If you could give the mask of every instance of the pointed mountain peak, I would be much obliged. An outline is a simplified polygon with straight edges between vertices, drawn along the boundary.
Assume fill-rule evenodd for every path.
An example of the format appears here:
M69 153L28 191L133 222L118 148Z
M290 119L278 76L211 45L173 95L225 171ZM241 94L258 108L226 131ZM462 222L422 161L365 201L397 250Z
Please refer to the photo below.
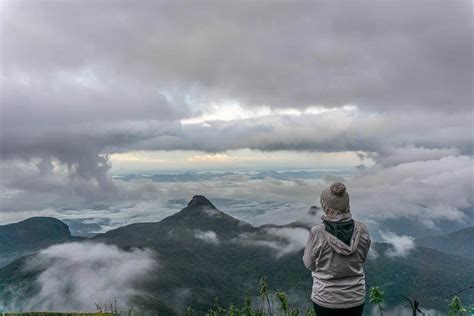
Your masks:
M189 203L188 203L187 207L206 207L214 209L216 208L205 196L201 195L195 195Z

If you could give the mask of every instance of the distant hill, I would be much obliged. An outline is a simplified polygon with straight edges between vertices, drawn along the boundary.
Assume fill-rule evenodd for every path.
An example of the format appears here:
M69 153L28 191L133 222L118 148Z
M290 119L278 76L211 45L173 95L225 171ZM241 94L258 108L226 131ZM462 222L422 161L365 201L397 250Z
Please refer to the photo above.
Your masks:
M51 246L51 245L70 241L77 241L83 239L71 236L68 226L60 220L49 217L33 217L17 223L4 225L0 225L0 267L27 253Z
M213 304L215 296L225 307L232 303L241 305L243 297L248 294L255 297L258 293L258 280L266 275L271 290L284 290L293 302L304 308L311 305L309 299L312 283L311 274L302 264L302 249L311 217L317 210L304 219L285 225L267 225L256 227L232 217L219 210L204 196L195 196L183 210L156 223L142 223L125 226L94 237L91 241L117 245L125 249L134 247L155 249L159 257L159 264L146 280L141 281L140 288L145 295L138 295L133 299L137 305L167 315L182 315L186 306L192 306L199 316ZM474 282L474 260L446 254L432 249L422 247L416 248L405 257L390 257L384 254L392 246L373 242L371 258L366 262L367 286L379 285L386 291L388 307L403 303L402 295L424 299L452 292ZM28 272L21 268L27 260L35 260L33 256L20 259L0 270L0 297L9 297L15 294L9 291L11 285L22 284L23 292L34 296L35 286L33 280L42 271ZM422 308L436 308L446 310L446 300L440 300L426 306L422 304ZM465 302L474 302L474 292L465 292L462 297Z
M452 254L469 258L474 259L474 227L470 227L447 234L438 235L419 238L415 240L416 245L426 247L432 248L445 253Z

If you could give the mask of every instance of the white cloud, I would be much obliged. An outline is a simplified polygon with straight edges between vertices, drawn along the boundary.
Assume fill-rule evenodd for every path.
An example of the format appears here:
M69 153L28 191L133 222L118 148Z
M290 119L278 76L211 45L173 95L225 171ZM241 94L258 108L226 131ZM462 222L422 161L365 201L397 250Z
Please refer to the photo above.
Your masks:
M383 241L390 244L393 247L386 250L385 254L390 257L403 257L409 254L409 252L415 248L414 238L410 236L402 235L398 235L392 232L388 231L384 232L385 231L378 231Z
M347 182L351 199L352 210L362 217L378 220L393 218L405 218L414 220L431 228L437 222L445 220L463 222L471 216L471 209L474 204L474 197L472 183L474 175L474 161L472 157L466 156L446 156L441 158L422 161L414 161L401 163L394 166L384 166L378 164L371 168L366 169L357 174Z
M297 252L304 248L305 245L308 238L309 231L304 228L290 228L284 227L282 228L271 228L265 229L266 233L277 238L283 239L286 241L286 245L285 245L278 250L282 253L288 253Z
M280 228L264 228L264 234L256 234L246 233L240 234L238 238L234 239L233 242L239 243L244 245L269 247L274 250L277 258L287 254L297 252L303 249L307 240L309 232L307 229L301 228L293 228L284 227Z
M251 180L255 172L245 171L226 173L218 172L208 180L180 182L152 182L150 178L130 181L113 179L117 190L112 192L98 191L95 185L77 181L66 182L66 178L36 177L38 171L23 168L18 178L10 177L9 170L5 166L2 181L10 180L13 185L23 190L2 192L3 223L17 221L35 215L44 215L62 218L93 218L111 219L107 229L139 221L157 221L180 210L184 205L168 204L167 200L179 198L187 202L196 194L204 194L225 212L256 225L269 223L284 224L303 217L311 205L319 205L319 194L334 178L331 170L322 170L308 178L291 177L285 180L268 177ZM394 219L406 219L420 224L429 229L436 229L444 222L471 224L474 193L472 187L474 160L468 156L455 156L449 155L439 159L421 160L390 165L379 164L359 171L353 175L345 174L342 180L346 183L351 199L351 208L355 218L370 223L369 228L379 230L378 223ZM210 210L209 216L217 212Z
M41 310L64 311L95 311L95 303L104 304L116 300L122 307L132 303L133 296L142 294L136 284L149 275L153 269L157 268L157 263L154 258L153 253L148 250L133 249L129 251L125 251L113 246L91 243L71 243L52 246L41 251L27 262L27 270L42 270L36 281L39 292L35 295L22 302L18 302L16 307L26 311Z
M194 237L208 243L214 244L218 244L220 243L219 239L217 235L214 231L196 231Z

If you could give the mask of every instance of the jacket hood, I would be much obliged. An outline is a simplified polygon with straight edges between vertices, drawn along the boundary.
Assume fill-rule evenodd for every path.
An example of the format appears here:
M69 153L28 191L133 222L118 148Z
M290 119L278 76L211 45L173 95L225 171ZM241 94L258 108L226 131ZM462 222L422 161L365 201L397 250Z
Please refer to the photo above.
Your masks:
M325 236L329 244L333 249L336 252L343 255L349 255L356 251L358 247L361 237L361 227L359 222L354 221L354 228L351 240L350 245L345 244L345 243L330 233L325 231Z
M354 222L351 218L350 220L340 221L336 222L324 220L323 222L325 227L325 230L334 236L335 236L346 244L349 245L351 244L351 239L353 234L354 226Z

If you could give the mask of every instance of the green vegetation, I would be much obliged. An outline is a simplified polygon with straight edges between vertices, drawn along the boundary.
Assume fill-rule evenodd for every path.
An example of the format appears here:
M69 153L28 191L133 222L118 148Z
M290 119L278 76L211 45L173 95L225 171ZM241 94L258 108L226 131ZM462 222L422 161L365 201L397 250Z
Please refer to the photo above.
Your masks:
M317 316L313 309L301 310L296 306L292 308L289 307L289 301L287 295L283 292L278 291L271 295L268 290L268 284L265 278L260 279L260 305L253 306L250 296L246 296L244 305L241 309L237 308L232 304L227 309L219 305L218 299L216 297L213 307L204 315L209 316ZM448 316L469 316L474 314L474 307L463 307L461 300L458 296L454 296L448 305ZM369 302L378 306L380 315L383 316L383 309L385 294L383 290L379 287L370 287ZM186 316L193 316L193 311L190 307L188 307ZM276 309L274 303L273 302L277 301L279 305Z
M260 281L259 303L253 304L252 300L249 296L245 296L243 305L240 309L231 303L228 308L222 307L216 297L213 305L205 314L205 316L317 316L313 309L302 310L296 306L291 307L286 293L282 292L269 293L267 280L263 277ZM115 301L103 306L96 304L98 311L91 313L71 313L49 312L6 313L0 313L0 316L143 316L156 315L151 312L129 309L121 309L117 308L117 302ZM461 300L458 296L454 296L451 300L448 306L448 316L471 316L474 312L474 307L467 307L463 306ZM383 316L383 311L382 307L384 300L384 291L379 287L372 287L370 290L370 303L378 305L380 313ZM192 316L197 315L191 307L188 307L185 312L185 316ZM276 308L274 302L279 303Z
M0 315L3 316L113 316L118 314L104 313L97 312L91 313L65 313L45 312L32 312L28 313L1 313Z
M220 305L216 297L213 307L209 309L205 315L208 316L282 316L316 316L313 309L311 308L304 311L297 306L290 307L286 293L278 291L274 293L269 293L268 284L265 277L259 281L260 289L259 296L260 300L259 304L253 305L250 296L245 296L244 304L242 308L235 307L232 303L227 309ZM187 315L189 316L193 315L191 308L187 308ZM274 302L278 302L279 306L276 308Z
M448 306L449 308L448 316L466 316L474 314L474 307L467 308L463 306L461 300L458 296L454 296Z
M369 302L373 304L377 304L379 308L380 314L382 316L383 316L383 310L382 306L384 302L384 291L379 287L373 287L370 289L370 293Z

